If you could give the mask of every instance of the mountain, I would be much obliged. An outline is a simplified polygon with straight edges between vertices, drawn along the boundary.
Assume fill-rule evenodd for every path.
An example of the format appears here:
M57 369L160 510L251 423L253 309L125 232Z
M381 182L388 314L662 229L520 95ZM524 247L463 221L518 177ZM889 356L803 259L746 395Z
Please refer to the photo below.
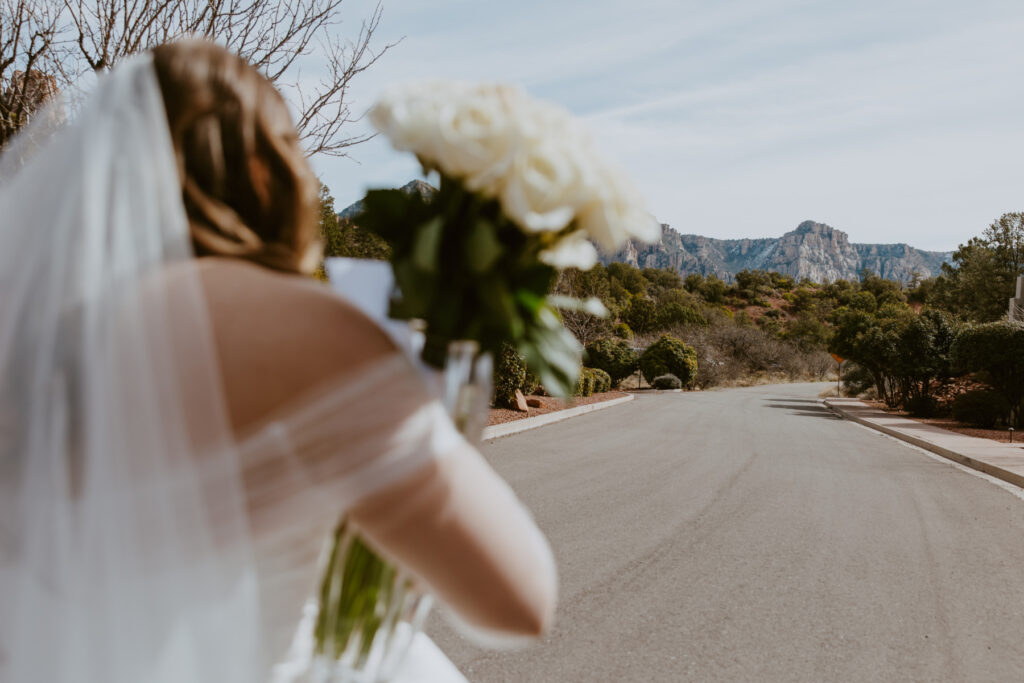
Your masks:
M919 250L906 244L859 244L850 242L846 233L825 224L808 220L799 224L796 229L776 238L740 239L716 239L693 234L682 234L663 223L661 239L651 244L629 242L615 254L602 254L603 263L624 262L640 267L671 268L685 275L692 273L713 274L730 282L736 273L745 269L775 271L800 279L807 278L816 282L857 279L862 270L866 269L888 279L909 283L916 274L923 278L938 275L943 263L952 261L952 252L935 252ZM437 190L423 180L413 180L399 189L408 193L416 192L425 198L433 195ZM362 211L362 201L358 201L337 214L343 219L352 219Z
M408 194L417 193L424 198L432 196L437 190L429 184L421 180L415 179L400 188L400 190ZM359 200L344 209L338 213L339 218L345 220L351 219L361 213L363 208L363 201Z
M759 269L784 273L797 279L806 278L816 282L858 278L864 268L883 277L906 283L911 281L915 274L926 277L939 274L942 262L951 262L952 253L923 251L904 244L858 244L850 242L846 233L824 224L805 220L796 229L777 238L723 240L691 234L681 234L666 224L662 224L662 235L659 241L651 244L629 242L615 254L603 255L603 262L625 262L641 267L672 268L684 275L692 273L713 274L729 282L737 272L746 269Z

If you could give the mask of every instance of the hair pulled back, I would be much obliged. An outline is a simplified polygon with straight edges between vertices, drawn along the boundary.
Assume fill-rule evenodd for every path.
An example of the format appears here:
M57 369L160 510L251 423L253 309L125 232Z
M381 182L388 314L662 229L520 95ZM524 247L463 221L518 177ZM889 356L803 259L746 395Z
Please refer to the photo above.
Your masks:
M309 272L318 264L320 247L316 220L319 184L302 150L288 108L272 84L252 66L226 49L206 41L188 40L159 46L152 50L155 70L166 108L169 129L183 187L183 197L196 256L234 256L285 272Z

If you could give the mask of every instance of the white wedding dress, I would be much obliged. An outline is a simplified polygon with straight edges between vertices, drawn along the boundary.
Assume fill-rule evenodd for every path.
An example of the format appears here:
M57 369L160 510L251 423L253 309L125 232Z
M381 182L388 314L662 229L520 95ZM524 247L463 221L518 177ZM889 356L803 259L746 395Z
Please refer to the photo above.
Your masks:
M426 389L402 352L302 395L243 437L233 434L226 412L212 327L191 247L160 93L148 55L129 60L104 79L72 125L47 131L45 117L0 155L0 681L128 683L194 681L245 682L295 676L303 653L289 652L303 608L316 585L319 555L332 527L346 508L430 463L467 452L439 402ZM411 680L458 680L458 673L426 640L413 648ZM530 554L553 577L550 550L525 513L515 507L515 534L527 530L526 553L514 546L508 557ZM493 475L485 485L502 511L517 505L510 490Z

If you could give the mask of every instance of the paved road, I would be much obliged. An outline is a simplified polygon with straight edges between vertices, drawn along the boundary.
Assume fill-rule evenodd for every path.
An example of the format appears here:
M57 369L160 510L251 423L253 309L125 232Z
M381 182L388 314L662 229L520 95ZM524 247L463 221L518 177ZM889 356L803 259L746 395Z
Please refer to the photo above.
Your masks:
M901 680L1024 681L1024 501L994 485L880 435L831 416L814 398L826 385L803 384L653 396L487 444L483 452L530 506L553 545L560 566L561 598L556 629L546 640L525 651L496 653L475 648L434 617L427 630L471 681L856 681Z

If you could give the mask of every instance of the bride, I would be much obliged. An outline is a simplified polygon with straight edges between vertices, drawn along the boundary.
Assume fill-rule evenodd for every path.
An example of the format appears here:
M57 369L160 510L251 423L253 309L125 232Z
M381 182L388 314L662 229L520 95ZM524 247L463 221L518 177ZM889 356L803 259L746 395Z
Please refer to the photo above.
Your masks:
M7 681L265 681L286 652L304 603L315 587L322 544L343 511L377 549L416 574L461 620L488 633L539 634L552 622L556 582L551 552L526 511L470 444L459 435L406 358L377 326L307 275L318 262L317 186L282 98L254 68L216 45L194 41L166 45L128 61L103 80L72 124L51 126L44 115L0 155L0 679Z

